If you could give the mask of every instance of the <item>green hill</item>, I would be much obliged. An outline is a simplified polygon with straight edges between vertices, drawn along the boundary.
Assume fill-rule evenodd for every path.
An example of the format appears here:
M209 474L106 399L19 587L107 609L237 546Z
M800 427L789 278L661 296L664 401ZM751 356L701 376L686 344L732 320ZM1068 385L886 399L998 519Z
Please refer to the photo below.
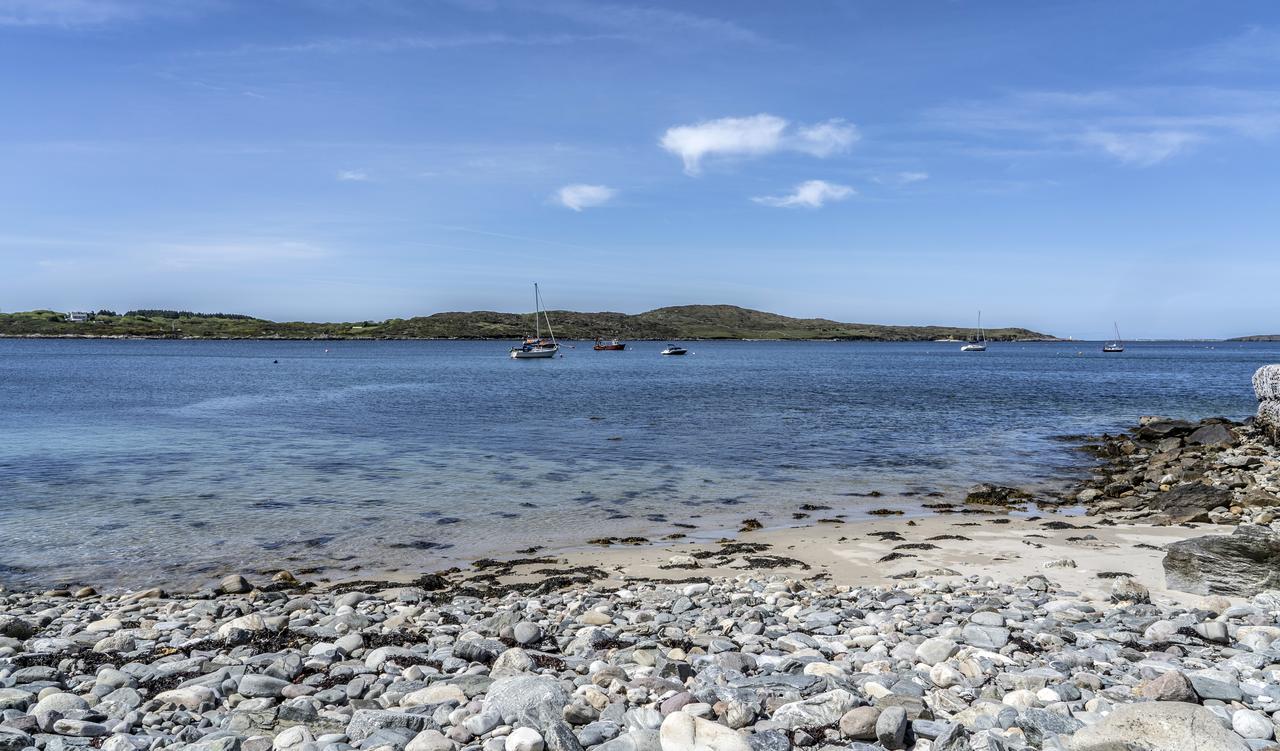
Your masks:
M533 331L533 315L484 311L439 313L428 316L372 322L323 323L277 322L241 315L148 310L117 314L102 310L84 322L68 322L62 313L46 310L0 314L0 336L65 337L249 338L438 339L442 338L515 339ZM614 338L635 339L818 339L894 341L926 341L944 338L965 338L972 332L968 327L916 326L893 326L837 322L825 319L800 319L728 305L693 305L662 308L634 315L614 312L587 313L568 311L549 312L558 337L570 339ZM987 338L997 341L1052 339L1049 335L1021 328L988 329Z
M1256 335L1232 338L1226 341L1239 342L1276 342L1280 341L1280 334L1274 334L1272 335Z

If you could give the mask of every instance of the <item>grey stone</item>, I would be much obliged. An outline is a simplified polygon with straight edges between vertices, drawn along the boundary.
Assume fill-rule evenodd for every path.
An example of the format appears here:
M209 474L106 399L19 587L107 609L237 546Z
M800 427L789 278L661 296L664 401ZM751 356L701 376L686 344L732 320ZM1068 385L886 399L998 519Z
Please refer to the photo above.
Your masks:
M1170 588L1202 595L1214 594L1250 597L1266 590L1280 588L1280 534L1260 525L1241 525L1229 536L1212 535L1177 541L1166 546L1167 553L1163 562L1167 583Z
M1164 751L1248 751L1249 747L1240 737L1225 728L1220 720L1207 708L1192 704L1176 702L1148 702L1116 706L1103 720L1080 729L1065 743L1069 751L1123 751L1129 749L1148 749Z
M875 730L877 740L887 749L900 749L905 748L905 741L908 724L906 713L901 707L887 707L880 714L876 721Z
M835 689L802 700L785 704L775 710L771 719L776 725L790 729L820 727L824 727L838 723L843 714L860 703L854 695L843 689Z

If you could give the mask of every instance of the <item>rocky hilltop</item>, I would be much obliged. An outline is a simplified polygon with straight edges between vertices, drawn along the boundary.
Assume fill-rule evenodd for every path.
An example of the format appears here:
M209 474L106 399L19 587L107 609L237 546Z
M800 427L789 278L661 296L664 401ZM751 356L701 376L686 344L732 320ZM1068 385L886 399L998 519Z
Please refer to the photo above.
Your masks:
M487 311L438 313L423 317L344 323L275 322L250 316L159 310L155 311L130 311L122 315L103 310L84 322L68 322L63 314L52 311L0 314L0 336L210 338L470 339L517 339L535 331L533 315ZM586 313L567 311L550 311L557 336L568 339L613 338L671 340L712 339L822 339L884 341L922 341L969 337L970 328L938 326L900 326L835 322L827 319L800 319L728 305L691 305L662 308L634 315L611 312ZM1054 339L1049 335L1021 328L987 329L987 338L997 341Z

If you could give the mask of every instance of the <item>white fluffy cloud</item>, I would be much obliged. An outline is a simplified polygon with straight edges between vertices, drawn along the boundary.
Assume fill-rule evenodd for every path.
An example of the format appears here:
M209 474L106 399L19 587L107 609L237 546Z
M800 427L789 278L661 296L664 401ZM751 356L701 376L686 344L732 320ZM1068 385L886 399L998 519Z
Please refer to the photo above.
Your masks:
M814 125L792 127L788 120L771 114L762 113L746 117L729 117L669 128L660 141L661 147L683 159L685 174L694 175L700 174L704 158L718 156L753 157L788 149L820 157L826 157L847 150L859 137L856 126L841 119L828 120Z
M856 194L855 190L849 186L831 183L821 180L809 180L796 186L791 193L779 196L766 196L756 197L751 200L764 205L785 208L820 208L827 203L846 199Z
M563 187L558 190L555 196L556 201L567 208L580 212L585 208L595 207L605 204L617 195L617 190L603 185L579 184L571 184Z

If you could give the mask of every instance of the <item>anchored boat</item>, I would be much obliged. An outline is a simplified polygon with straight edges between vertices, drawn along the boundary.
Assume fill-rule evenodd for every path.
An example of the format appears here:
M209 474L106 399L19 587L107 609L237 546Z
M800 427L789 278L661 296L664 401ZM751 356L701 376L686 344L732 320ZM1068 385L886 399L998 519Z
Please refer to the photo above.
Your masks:
M626 344L614 339L610 342L604 342L597 336L593 348L596 351L621 351L625 350Z
M553 358L558 354L559 346L555 339L549 318L542 308L539 289L535 282L535 336L525 338L521 346L511 348L510 357L514 359L538 359ZM541 324L545 317L549 338L544 338L541 333Z
M666 356L679 356L687 354L687 349L671 344L659 354Z
M1124 347L1118 329L1118 323L1113 322L1116 337L1114 341L1105 343L1102 349L1103 353L1119 353L1124 351Z
M962 352L982 352L986 351L986 341L981 322L981 310L978 313L978 326L974 338L960 348Z

